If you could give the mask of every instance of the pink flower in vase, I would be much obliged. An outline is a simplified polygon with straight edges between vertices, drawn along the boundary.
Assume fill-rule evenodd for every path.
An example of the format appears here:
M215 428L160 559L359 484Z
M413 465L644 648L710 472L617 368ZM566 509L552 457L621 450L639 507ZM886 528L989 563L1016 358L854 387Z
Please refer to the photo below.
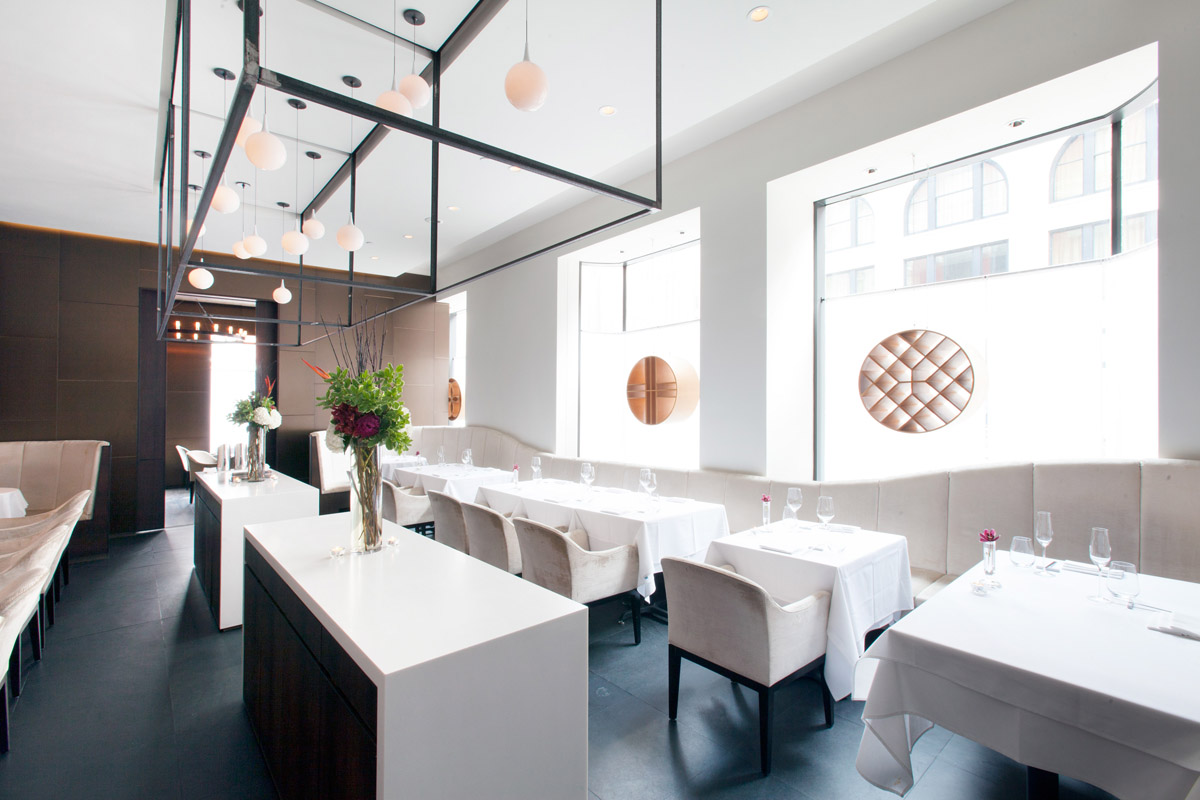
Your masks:
M992 543L998 541L999 537L993 529L985 529L980 535L979 539L981 543Z
M763 503L767 503L771 502L771 496L768 494L763 494L762 497L762 501Z

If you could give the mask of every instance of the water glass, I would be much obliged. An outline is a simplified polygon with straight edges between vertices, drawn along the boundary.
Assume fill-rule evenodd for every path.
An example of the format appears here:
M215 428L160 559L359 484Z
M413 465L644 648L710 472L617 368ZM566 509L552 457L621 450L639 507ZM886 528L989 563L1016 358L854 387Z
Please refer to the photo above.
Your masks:
M1054 575L1046 570L1048 565L1046 551L1053 538L1053 532L1050 512L1036 511L1035 534L1036 541L1043 547L1043 559L1044 563L1038 567L1037 574L1048 577L1052 577Z
M641 468L639 475L639 483L643 491L650 495L650 490L649 486L650 484L651 469L647 468Z
M445 450L443 446L439 446L437 449L437 455L438 465L441 466L445 464Z
M1089 557L1098 570L1098 584L1097 593L1089 599L1095 602L1105 602L1107 598L1103 595L1103 582L1104 568L1111 560L1111 548L1108 529L1094 526L1091 530L1091 538L1089 546Z
M786 509L788 513L784 517L794 519L798 519L798 512L802 506L802 501L803 497L801 488L796 487L792 487L787 489L786 502Z
M472 457L472 451L469 447L463 450L461 460L463 465L468 465L468 466L473 464Z
M650 496L656 500L657 500L657 482L656 473L650 471L649 480L647 484L647 491Z
M1013 565L1022 568L1027 568L1033 565L1035 559L1033 542L1030 537L1019 536L1013 538L1010 544L1010 560Z
M834 517L834 503L832 497L823 495L818 498L817 516L824 527L828 528L829 523Z
M1129 609L1134 609L1134 600L1140 592L1140 586L1136 567L1129 562L1117 561L1112 561L1105 579L1107 590L1115 597L1122 602L1126 603Z
M533 456L531 459L531 464L532 480L540 480L542 477L542 466L540 456Z
M595 470L593 465L589 462L584 462L581 466L580 479L581 483L588 487L589 489L595 478Z

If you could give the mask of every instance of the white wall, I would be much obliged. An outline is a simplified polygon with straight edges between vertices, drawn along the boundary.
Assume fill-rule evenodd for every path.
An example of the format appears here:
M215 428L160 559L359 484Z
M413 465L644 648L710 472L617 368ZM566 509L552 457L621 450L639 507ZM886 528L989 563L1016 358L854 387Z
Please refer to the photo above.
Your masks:
M664 170L664 211L671 213L698 206L703 214L702 399L701 466L759 473L789 463L798 477L811 465L811 435L793 423L782 436L774 428L782 416L810 415L812 383L792 361L780 376L779 350L799 352L811 351L811 304L804 287L775 257L802 258L802 246L773 238L768 260L768 182L1151 43L1159 41L1161 197L1160 228L1160 447L1162 455L1200 458L1200 416L1193 412L1194 398L1200 395L1200 370L1195 369L1200 317L1192 312L1200 293L1200 270L1195 270L1189 226L1199 210L1200 160L1195 157L1194 132L1200 128L1200 98L1193 86L1200 69L1200 4L1175 0L1020 0L727 138L668 164ZM544 256L473 285L468 363L472 393L471 423L498 427L535 446L554 448L557 416L575 411L556 408L557 254ZM611 218L611 204L591 201L510 238L478 256L440 269L445 284ZM768 326L768 315L787 318L792 337L781 341ZM648 192L653 186L644 178L631 189ZM780 291L786 284L799 295Z

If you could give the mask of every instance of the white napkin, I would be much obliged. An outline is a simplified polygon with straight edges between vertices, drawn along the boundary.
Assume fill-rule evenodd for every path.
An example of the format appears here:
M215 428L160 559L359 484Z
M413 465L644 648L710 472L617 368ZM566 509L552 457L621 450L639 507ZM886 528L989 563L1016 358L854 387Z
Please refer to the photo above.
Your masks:
M793 554L799 551L810 549L810 545L798 541L776 540L768 540L757 543L760 549L788 554Z
M1195 617L1174 612L1164 612L1156 615L1148 625L1149 629L1200 641L1200 617Z

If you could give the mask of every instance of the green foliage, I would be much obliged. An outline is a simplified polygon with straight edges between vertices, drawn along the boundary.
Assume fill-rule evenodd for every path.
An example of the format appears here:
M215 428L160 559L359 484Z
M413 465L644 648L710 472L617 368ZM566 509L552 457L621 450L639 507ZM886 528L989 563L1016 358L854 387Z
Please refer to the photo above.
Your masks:
M249 424L253 422L253 413L256 408L264 407L270 410L276 407L275 402L271 397L262 395L257 392L252 392L247 398L240 400L236 403L234 411L227 416L228 420L237 424Z
M325 396L319 399L319 406L335 411L335 417L340 409L350 408L359 415L374 414L379 420L379 431L371 437L355 437L339 431L346 446L370 446L383 445L399 454L411 447L411 439L407 431L411 419L402 405L403 366L388 364L375 372L365 371L353 377L346 369L340 367L333 371L325 381L328 387Z

